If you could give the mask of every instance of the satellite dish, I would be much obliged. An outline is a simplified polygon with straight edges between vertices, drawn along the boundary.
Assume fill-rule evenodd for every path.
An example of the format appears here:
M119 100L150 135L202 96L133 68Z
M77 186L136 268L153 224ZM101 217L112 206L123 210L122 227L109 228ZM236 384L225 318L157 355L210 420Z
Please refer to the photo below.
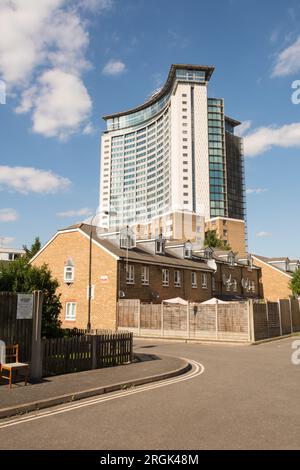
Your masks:
M249 286L249 280L244 278L242 278L241 283L242 287L245 289L247 289Z
M158 292L154 291L151 292L151 297L156 300L158 300L160 296Z

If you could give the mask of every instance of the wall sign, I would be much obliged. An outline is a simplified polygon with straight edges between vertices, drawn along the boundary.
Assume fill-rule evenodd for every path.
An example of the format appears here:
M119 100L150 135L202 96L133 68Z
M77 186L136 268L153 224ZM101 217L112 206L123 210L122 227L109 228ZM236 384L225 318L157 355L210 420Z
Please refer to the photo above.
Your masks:
M17 305L17 319L32 319L33 315L33 294L18 294Z

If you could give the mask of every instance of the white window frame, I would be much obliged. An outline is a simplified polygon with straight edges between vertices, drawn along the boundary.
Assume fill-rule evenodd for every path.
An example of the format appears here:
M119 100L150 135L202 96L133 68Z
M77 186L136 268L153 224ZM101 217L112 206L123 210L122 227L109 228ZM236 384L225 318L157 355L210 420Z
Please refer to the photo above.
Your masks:
M77 305L77 303L75 302L66 302L65 320L68 321L76 321ZM72 308L72 315L69 314L69 308ZM74 307L74 312L73 310ZM71 306L73 307L70 307Z
M75 269L74 266L69 266L69 265L64 267L64 282L67 283L73 283L74 281L74 274ZM67 274L68 270L71 274L71 278L69 279L67 278Z
M207 289L207 273L201 273L201 283L202 289Z
M155 243L155 253L158 254L164 254L164 245L165 245L163 240L156 240Z
M134 271L135 266L133 265L128 265L128 268L126 272L126 284L133 285L135 281L135 269Z
M177 287L181 287L181 271L179 270L175 270L174 273L174 286Z
M197 273L196 271L192 271L191 276L191 284L192 288L197 288Z
M141 284L144 285L149 285L150 273L149 266L142 266L141 271Z
M169 287L169 269L167 269L163 268L162 271L162 286L165 287Z

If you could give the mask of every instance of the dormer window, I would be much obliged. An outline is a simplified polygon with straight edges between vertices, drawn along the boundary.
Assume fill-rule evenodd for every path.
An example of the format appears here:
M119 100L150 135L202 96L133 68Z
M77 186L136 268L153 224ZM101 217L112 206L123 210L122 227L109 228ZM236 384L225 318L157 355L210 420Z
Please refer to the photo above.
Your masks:
M188 241L184 245L184 258L188 259L192 259L192 247L193 249L192 243Z
M233 253L229 253L228 256L228 261L230 265L230 266L234 266L235 262L235 257Z
M71 258L68 258L67 262L65 263L64 272L64 282L68 284L70 284L74 282L74 270L75 272L74 264Z
M155 244L155 253L158 254L164 254L165 250L165 238L164 238L161 233L157 239L156 237Z
M127 229L121 231L120 234L120 248L125 249L132 249L135 245L135 239L134 235L129 229L129 227L125 228Z
M204 257L207 259L212 259L213 250L209 247L205 249L204 252Z

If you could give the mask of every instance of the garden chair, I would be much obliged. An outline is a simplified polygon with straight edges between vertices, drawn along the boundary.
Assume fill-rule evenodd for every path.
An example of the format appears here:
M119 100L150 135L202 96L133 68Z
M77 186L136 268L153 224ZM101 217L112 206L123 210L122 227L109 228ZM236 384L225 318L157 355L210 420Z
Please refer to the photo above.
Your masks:
M7 345L5 349L6 349L6 356L5 363L0 363L1 373L1 378L8 380L10 388L12 387L13 372L15 371L15 377L17 377L18 371L23 370L24 374L25 386L28 382L29 370L29 364L19 362L19 345L17 344L15 345Z

